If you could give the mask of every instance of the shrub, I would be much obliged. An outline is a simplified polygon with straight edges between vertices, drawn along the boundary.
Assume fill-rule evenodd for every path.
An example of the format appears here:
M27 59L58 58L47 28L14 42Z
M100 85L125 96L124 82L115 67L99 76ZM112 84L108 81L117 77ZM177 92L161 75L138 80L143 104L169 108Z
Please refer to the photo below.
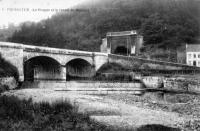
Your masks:
M39 103L33 103L31 99L27 100L21 100L16 97L12 96L0 96L0 129L3 130L13 130L17 131L34 130L55 131L55 130L86 131L141 131L139 130L146 131L154 131L165 130L178 131L180 130L168 127L167 127L160 125L148 125L137 128L139 129L134 129L126 127L124 127L118 128L120 127L107 126L100 123L94 121L89 118L89 115L85 114L81 114L76 111L77 107L73 107L70 103L65 101L56 103L54 104L50 104L45 102Z
M0 83L0 93L1 93L9 89L10 88L6 85L1 85Z
M0 129L3 130L20 130L18 131L25 130L78 130L76 131L83 130L103 130L107 127L102 125L96 126L98 124L90 120L88 115L78 113L75 106L74 108L70 103L65 101L56 103L49 105L51 104L45 102L39 103L33 103L31 99L27 100L21 100L16 97L12 96L8 97L9 96L0 96Z
M0 77L2 77L13 76L18 82L19 76L19 74L17 68L13 65L4 59L2 57L0 53Z

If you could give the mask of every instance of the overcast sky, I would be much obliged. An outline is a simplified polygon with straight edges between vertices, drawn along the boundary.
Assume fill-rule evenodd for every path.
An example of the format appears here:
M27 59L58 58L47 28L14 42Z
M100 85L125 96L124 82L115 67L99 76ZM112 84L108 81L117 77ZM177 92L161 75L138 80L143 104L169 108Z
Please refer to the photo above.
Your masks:
M56 13L54 9L67 9L85 1L87 0L0 0L0 27L3 25L8 25L8 23L11 23L18 24L25 21L34 21L36 22L46 18L50 17L51 15ZM44 9L51 9L48 11L42 11ZM42 10L38 10L38 9L42 9Z

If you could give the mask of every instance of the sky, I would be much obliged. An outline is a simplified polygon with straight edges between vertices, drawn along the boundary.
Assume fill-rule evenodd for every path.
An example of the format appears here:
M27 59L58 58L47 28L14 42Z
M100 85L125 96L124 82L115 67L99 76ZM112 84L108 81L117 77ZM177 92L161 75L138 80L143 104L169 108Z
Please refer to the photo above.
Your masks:
M17 25L22 22L27 21L32 21L37 22L43 19L53 16L51 15L56 13L56 9L69 9L69 8L81 3L82 3L87 0L0 0L0 28L4 26L2 25L6 26L10 23Z

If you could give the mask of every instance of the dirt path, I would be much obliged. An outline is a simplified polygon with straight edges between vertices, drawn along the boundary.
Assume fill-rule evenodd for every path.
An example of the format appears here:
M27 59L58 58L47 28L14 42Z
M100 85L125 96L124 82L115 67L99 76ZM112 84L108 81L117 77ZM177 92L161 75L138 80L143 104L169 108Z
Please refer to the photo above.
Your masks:
M35 102L47 101L48 102L53 103L57 101L61 101L65 100L69 101L73 104L78 106L79 113L80 112L89 113L92 119L94 119L105 124L117 126L122 127L138 127L142 125L153 124L160 124L165 126L176 127L177 127L189 119L189 117L181 116L177 113L166 112L159 110L159 111L148 109L138 107L111 99L105 98L100 96L86 95L77 93L73 93L60 91L55 91L52 89L20 89L22 90L18 90L10 91L3 94L10 95L14 95L22 99L24 98L26 99L31 98Z

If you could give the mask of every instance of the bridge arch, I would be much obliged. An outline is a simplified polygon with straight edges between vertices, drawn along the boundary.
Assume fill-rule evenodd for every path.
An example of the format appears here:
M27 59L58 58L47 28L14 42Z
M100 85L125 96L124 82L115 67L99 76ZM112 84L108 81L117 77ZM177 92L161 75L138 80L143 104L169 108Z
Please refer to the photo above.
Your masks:
M43 80L60 80L64 79L62 69L63 71L63 68L59 62L53 58L46 56L36 56L24 61L24 73L25 81Z
M91 63L84 59L80 58L76 58L74 59L73 59L67 62L66 65L66 71L67 79L74 78L89 78L94 76L95 74L95 69L93 65Z

